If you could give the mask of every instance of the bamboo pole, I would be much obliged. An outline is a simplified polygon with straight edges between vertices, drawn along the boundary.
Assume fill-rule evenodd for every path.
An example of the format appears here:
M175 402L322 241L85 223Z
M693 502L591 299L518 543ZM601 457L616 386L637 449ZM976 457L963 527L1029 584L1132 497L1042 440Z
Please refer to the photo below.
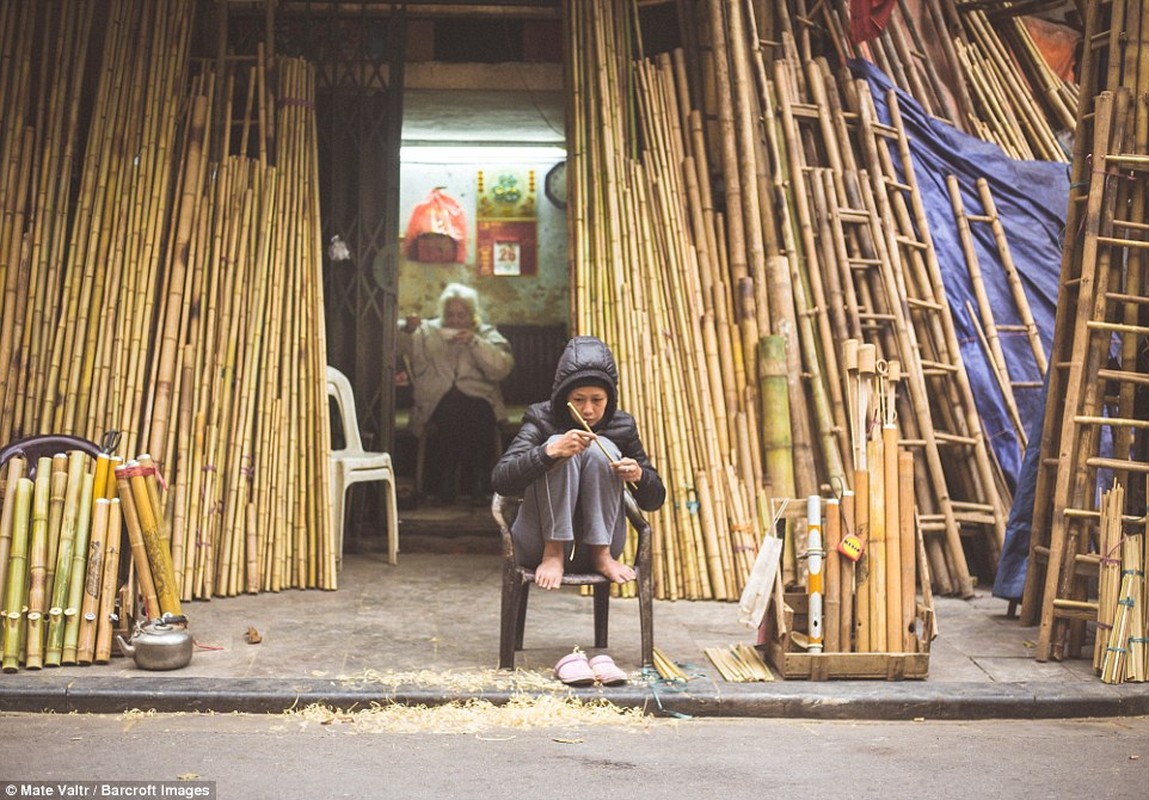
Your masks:
M4 600L8 577L9 563L13 537L16 502L16 488L20 480L24 477L25 463L24 459L15 455L6 463L6 489L3 496L3 504L0 510L0 600ZM0 606L0 619L8 609Z
M24 661L26 669L35 670L42 668L45 648L45 615L50 588L47 583L48 535L48 512L52 459L43 456L39 461L33 490L32 509L28 563L29 586L28 590Z
M86 548L87 526L90 519L90 509L83 509L81 504L85 489L85 482L94 478L85 471L88 457L83 451L71 451L68 455L67 483L59 543L56 559L56 569L52 588L44 662L46 666L61 666L65 622L64 614L67 604L74 549L81 534L84 538L84 548Z
M30 517L33 495L33 482L26 478L18 478L14 488L15 502L13 514L13 530L9 561L8 582L5 594L5 604L6 612L4 620L2 658L2 669L6 674L18 671L22 623L26 603L27 553Z
M898 428L891 422L882 426L883 458L883 482L885 494L885 506L884 529L886 534L885 545L885 651L894 653L905 652L903 640L907 621L903 618L904 606L902 596L902 571L904 560L912 561L911 551L903 554L901 543L902 529L900 513L901 488L899 478Z
M93 659L96 664L104 664L110 660L112 644L112 635L115 624L113 617L115 599L119 584L120 553L122 537L121 499L117 498L108 499L108 527L100 582L95 650Z
M78 524L72 551L72 561L68 578L62 635L61 665L77 664L77 652L81 605L83 601L84 582L86 577L86 567L93 515L94 473L85 473L82 479Z
M914 504L914 455L906 450L899 450L897 458L897 476L899 515L898 539L901 557L899 573L901 606L901 627L900 632L902 651L908 653L917 651L913 630L917 607L916 598L918 550L917 546ZM932 601L926 605L932 609Z
M839 625L840 635L839 648L841 652L852 652L854 648L853 636L855 629L854 617L855 601L855 559L846 559L841 561L840 580L840 600ZM842 494L840 511L842 520L843 543L848 536L857 534L855 492L847 489Z
M64 510L69 478L68 457L67 453L59 453L52 456L50 473L51 477L48 522L48 541L47 586L53 586L57 562L57 557L61 535Z
M793 497L796 490L793 469L793 456L790 444L789 392L785 375L784 342L778 337L768 336L761 339L758 347L759 359L758 373L761 377L760 395L763 403L763 443L765 475L775 497ZM788 524L784 537L784 551L786 555L783 560L782 579L787 586L793 582L796 571L793 531Z
M825 630L825 652L842 652L841 638L842 574L843 568L842 557L838 551L838 547L841 541L841 501L837 498L827 498L825 502L825 518L824 522L825 540L825 612L824 616Z
M106 483L102 486L92 488L94 497L92 530L86 562L86 568L83 578L83 593L80 609L79 625L77 637L76 662L81 665L88 665L93 663L98 623L99 594L108 537L110 501L104 495L106 488Z
M160 618L163 612L158 599L156 585L152 572L140 517L140 510L134 495L134 488L131 481L132 473L138 469L138 462L131 461L121 467L117 467L115 472L120 504L120 509L127 532L132 555L132 562L143 598L145 612L148 620Z

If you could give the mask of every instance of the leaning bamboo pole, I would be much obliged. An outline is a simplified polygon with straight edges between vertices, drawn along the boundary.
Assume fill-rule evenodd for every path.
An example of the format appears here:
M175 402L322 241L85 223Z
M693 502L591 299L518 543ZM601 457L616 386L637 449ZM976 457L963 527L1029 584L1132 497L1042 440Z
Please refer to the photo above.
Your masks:
M28 572L29 578L24 656L25 669L41 669L44 660L47 602L50 591L47 579L48 539L48 513L51 471L51 458L44 457L39 460L33 492L31 526L29 534Z
M93 662L96 644L101 579L107 554L105 545L108 540L110 501L103 495L104 486L94 487L94 497L92 531L83 579L83 594L80 606L79 625L77 633L76 662L81 665L88 665Z
M71 451L68 455L67 483L59 543L57 550L55 575L52 588L44 662L46 666L61 666L65 625L64 613L67 605L71 571L73 567L73 551L81 537L86 547L87 527L91 511L82 506L86 484L93 480L93 476L87 472L88 455L81 451ZM90 500L90 485L87 489L87 496Z
M0 601L4 600L8 577L10 552L12 546L16 505L16 488L20 480L24 477L26 464L22 457L14 456L6 463L5 486L2 509L0 509ZM7 606L0 607L0 618L7 609Z
M121 501L118 497L109 499L108 525L102 570L100 576L99 600L96 615L96 634L93 661L98 664L106 663L110 660L112 645L112 635L115 624L113 613L117 588L119 584L119 573L122 533Z
M83 475L81 489L78 525L72 551L72 561L65 589L66 604L63 611L64 625L60 633L61 643L60 665L72 665L77 663L77 652L81 606L93 515L93 502L94 474L88 471Z
M7 585L4 594L5 615L3 622L2 671L6 673L16 672L19 667L21 638L23 630L24 610L27 597L27 552L33 496L33 481L21 477L10 490L14 495L13 529Z

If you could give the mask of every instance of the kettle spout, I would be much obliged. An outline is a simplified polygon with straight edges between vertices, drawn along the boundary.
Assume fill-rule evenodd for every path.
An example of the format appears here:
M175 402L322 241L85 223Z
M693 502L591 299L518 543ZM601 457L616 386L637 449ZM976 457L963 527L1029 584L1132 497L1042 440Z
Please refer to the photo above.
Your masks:
M122 636L117 634L115 637L123 653L129 657L134 657L135 653L135 647L131 645L126 641L124 640Z

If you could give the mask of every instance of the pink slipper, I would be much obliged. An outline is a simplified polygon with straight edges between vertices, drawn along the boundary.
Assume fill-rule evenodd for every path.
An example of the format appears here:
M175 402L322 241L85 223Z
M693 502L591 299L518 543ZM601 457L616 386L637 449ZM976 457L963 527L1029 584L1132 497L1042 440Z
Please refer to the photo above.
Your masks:
M604 653L590 658L588 663L598 681L606 686L615 686L627 683L627 675L622 669L618 667L610 656Z
M580 651L575 651L565 656L558 661L554 669L556 677L566 685L575 686L590 686L596 681L596 675L589 665L586 654Z

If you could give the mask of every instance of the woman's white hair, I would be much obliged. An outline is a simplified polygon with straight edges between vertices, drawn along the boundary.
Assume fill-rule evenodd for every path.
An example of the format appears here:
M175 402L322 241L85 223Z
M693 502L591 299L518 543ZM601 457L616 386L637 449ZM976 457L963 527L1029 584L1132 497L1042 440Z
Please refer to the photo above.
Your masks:
M440 319L444 318L447 303L453 300L460 301L467 307L471 314L473 328L477 330L481 324L481 316L479 306L479 296L477 290L460 283L450 283L444 289L439 298L438 305L438 314Z

